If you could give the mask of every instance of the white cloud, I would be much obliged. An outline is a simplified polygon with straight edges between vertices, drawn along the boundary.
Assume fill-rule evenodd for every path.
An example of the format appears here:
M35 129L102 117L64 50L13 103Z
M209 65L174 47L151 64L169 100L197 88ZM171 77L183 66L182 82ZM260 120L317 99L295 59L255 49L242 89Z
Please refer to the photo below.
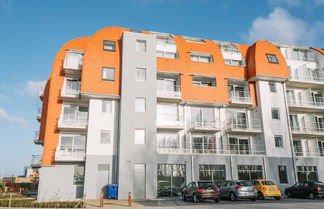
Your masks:
M25 124L27 123L24 119L8 114L4 109L0 107L0 122L14 123L21 124Z
M26 93L33 96L38 96L39 92L40 89L45 87L46 81L27 81L24 86L25 90Z
M10 100L7 96L0 94L0 101L10 102Z
M324 31L324 22L319 21L313 24L308 23L301 19L295 17L289 14L285 9L281 8L276 8L266 17L257 17L253 22L247 33L243 35L243 39L244 39L250 42L253 42L257 40L265 40L281 42L287 43L302 44L322 44L320 43L316 43L323 33Z

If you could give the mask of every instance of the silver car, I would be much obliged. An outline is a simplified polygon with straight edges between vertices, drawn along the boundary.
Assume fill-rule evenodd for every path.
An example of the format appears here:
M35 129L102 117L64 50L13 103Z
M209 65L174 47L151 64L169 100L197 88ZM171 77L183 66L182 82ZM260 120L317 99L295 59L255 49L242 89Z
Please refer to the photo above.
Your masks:
M256 189L250 182L237 180L238 181L232 181L228 180L230 181L222 181L217 184L219 186L220 190L220 197L223 199L230 199L231 201L235 201L239 199L249 199L254 202L257 198L258 193Z

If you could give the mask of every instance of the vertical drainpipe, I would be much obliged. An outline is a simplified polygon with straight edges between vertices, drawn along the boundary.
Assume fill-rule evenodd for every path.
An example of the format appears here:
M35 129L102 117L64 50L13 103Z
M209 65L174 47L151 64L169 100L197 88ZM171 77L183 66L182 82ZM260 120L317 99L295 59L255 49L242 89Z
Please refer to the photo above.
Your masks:
M284 81L283 86L283 94L284 98L285 106L287 121L290 143L292 158L293 170L294 174L294 178L295 182L294 183L298 182L297 181L296 164L296 159L293 146L293 139L291 131L291 129L289 121L289 112L287 100L286 95L286 85Z

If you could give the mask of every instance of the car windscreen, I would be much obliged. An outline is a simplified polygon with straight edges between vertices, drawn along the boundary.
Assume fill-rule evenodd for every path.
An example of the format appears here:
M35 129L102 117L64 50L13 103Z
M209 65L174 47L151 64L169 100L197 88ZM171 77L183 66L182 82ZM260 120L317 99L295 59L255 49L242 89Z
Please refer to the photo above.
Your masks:
M261 181L262 185L276 185L271 181Z
M239 186L251 186L253 185L249 182L243 181L241 182L237 182L235 183Z
M198 187L202 187L203 188L208 187L212 187L215 185L211 182L198 182Z

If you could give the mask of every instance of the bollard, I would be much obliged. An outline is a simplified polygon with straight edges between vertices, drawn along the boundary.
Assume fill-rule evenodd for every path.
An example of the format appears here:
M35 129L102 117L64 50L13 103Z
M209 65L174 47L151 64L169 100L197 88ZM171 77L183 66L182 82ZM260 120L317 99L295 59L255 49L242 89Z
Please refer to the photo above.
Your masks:
M104 203L104 194L102 191L100 194L100 207L103 207Z
M132 199L131 192L129 192L128 195L128 207L131 207L132 205Z
M11 207L12 201L12 196L13 194L11 192L9 202L9 207Z

